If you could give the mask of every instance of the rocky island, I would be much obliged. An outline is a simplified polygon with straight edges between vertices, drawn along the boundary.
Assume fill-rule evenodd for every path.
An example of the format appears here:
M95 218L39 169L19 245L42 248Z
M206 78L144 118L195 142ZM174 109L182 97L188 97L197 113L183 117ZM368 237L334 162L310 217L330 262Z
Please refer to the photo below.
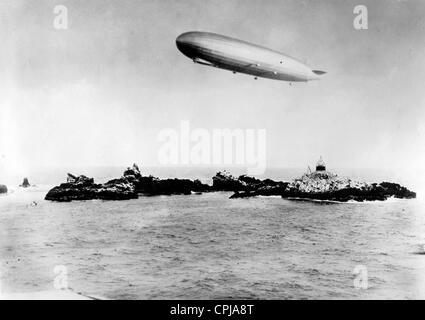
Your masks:
M289 183L281 183L275 188L270 187L270 181L265 189L272 190L271 195L279 195L287 199L305 199L342 202L355 201L361 202L366 201L382 201L391 197L408 199L417 198L415 193L400 185L395 183L386 182L369 184L365 182L355 181L346 177L341 177L326 170L326 166L321 157L317 164L315 172L309 172ZM245 190L241 192L235 189L236 193L230 198L238 198L255 196L260 195L267 195L264 191L264 185L259 188L252 190ZM251 188L256 186L251 184Z
M96 184L93 178L89 178L83 175L79 176L68 174L67 182L55 187L48 192L45 198L47 200L65 202L76 200L92 200L96 199L105 200L122 200L137 199L139 194L148 195L172 195L183 194L187 195L196 192L196 193L210 191L211 187L202 183L198 180L193 181L186 179L168 179L162 180L152 176L142 176L138 166L134 163L133 167L126 169L121 178L111 180L103 184Z
M151 176L143 176L136 164L125 170L122 177L111 180L103 184L96 184L93 178L68 174L67 182L50 190L46 196L45 200L58 201L89 200L97 199L106 200L124 200L135 199L142 195L146 196L165 195L187 195L221 191L234 192L230 199L263 196L279 196L286 199L303 199L344 202L351 201L382 201L391 197L411 199L416 197L415 193L398 184L387 182L368 184L370 183L355 181L349 178L339 176L326 170L324 162L320 159L314 172L309 171L301 177L290 182L276 181L269 179L262 180L244 175L235 177L225 171L219 172L212 178L213 182L212 186L203 183L199 180L179 179L161 179Z
M19 187L23 188L27 188L31 187L31 183L30 185L28 178L24 178L23 181L23 182Z
M416 197L415 193L395 183L386 182L369 184L364 182L353 181L349 178L341 178L334 174L325 172L317 172L306 174L290 183L285 191L282 195L283 198L292 199L296 198L301 199L308 199L334 201L342 202L355 201L361 202L366 201L381 201L386 200L391 197L411 199Z

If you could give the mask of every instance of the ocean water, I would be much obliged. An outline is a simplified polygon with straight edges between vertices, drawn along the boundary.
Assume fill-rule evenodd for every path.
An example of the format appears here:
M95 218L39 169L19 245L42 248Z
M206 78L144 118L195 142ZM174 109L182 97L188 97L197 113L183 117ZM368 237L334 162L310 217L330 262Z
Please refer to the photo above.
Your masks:
M48 202L43 199L50 186L41 186L24 190L14 189L6 196L0 196L0 289L4 292L27 292L53 289L56 266L66 266L69 287L77 292L114 299L373 299L425 299L425 199L403 200L392 199L384 202L333 204L289 201L276 197L229 200L230 193L215 193L199 195L146 197L122 202L94 201L63 203ZM355 285L359 276L354 270L367 270L362 275L362 284L367 278L367 288L362 289Z

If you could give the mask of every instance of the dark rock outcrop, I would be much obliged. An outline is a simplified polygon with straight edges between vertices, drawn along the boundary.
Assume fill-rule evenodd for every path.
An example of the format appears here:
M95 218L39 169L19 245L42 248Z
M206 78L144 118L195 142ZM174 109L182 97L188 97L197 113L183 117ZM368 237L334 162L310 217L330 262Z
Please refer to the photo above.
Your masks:
M23 181L23 182L20 186L20 187L25 188L27 188L31 186L31 185L28 180L28 178L24 178Z
M247 191L247 189L245 183L241 181L237 178L225 171L221 172L219 172L212 178L213 182L212 190L216 191Z
M256 178L243 175L239 176L238 178L234 177L226 172L218 172L213 179L213 184L212 191L232 191L236 193L230 198L243 198L257 196L272 196L276 195L281 196L287 187L288 183L279 181L274 181L270 179L261 180Z
M188 179L162 179L152 176L142 176L137 165L133 165L133 168L127 168L122 177L133 184L137 193L148 195L180 195L178 194L188 195L193 193L206 192L210 191L211 187L209 185L203 184L198 180L193 181Z
M144 194L151 195L179 195L177 194L188 195L194 193L199 193L211 191L211 186L202 183L198 180L193 181L188 179L166 179L162 180L158 178L151 176L143 177L135 184L137 192Z
M411 199L416 198L416 193L409 190L407 188L395 183L386 182L382 182L379 186L384 190L384 194L388 197L390 196L394 196L396 198L403 199L401 198L407 199Z
M6 185L0 185L0 194L5 194L9 191L8 190Z

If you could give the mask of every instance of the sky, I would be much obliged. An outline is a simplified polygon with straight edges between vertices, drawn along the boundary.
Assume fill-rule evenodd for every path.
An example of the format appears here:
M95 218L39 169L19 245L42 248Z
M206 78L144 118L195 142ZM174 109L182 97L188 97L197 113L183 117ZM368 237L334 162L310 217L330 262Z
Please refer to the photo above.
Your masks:
M267 165L271 167L303 167L314 164L321 154L329 166L353 168L395 168L421 170L425 162L425 96L424 92L425 52L425 1L357 0L353 1L215 0L149 0L137 1L89 0L31 1L3 0L0 6L0 36L2 43L0 58L0 174L13 172L20 174L36 166L125 166L136 162L145 166L158 166L159 132L167 128L179 129L182 121L189 121L191 127L207 129L265 129L267 133ZM327 73L322 80L291 85L285 82L262 79L255 81L250 77L194 64L176 49L175 40L180 33L193 30L215 32L265 46L283 52ZM358 4L368 7L368 30L357 30L353 27L354 9ZM55 5L64 5L68 10L68 28L62 31L53 27Z

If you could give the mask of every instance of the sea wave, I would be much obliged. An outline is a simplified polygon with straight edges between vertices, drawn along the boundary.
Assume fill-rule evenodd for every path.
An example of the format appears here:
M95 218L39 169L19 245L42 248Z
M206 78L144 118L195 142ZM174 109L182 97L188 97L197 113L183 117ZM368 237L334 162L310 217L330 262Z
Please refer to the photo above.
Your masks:
M231 200L228 193L216 193L188 196L154 197L141 197L136 200L119 202L97 201L54 203L43 200L45 193L42 189L16 192L6 201L0 200L0 246L3 288L14 291L43 290L51 286L55 275L53 271L56 265L66 266L72 287L79 292L116 299L124 298L135 299L195 299L202 298L293 299L344 298L351 299L425 297L417 287L425 284L418 282L424 268L421 247L425 230L425 216L417 201L394 199L369 205L318 205L313 202L288 201L283 199L265 198L240 201ZM353 272L358 266L368 268L371 290L357 290L353 284ZM28 206L34 200L38 206Z

